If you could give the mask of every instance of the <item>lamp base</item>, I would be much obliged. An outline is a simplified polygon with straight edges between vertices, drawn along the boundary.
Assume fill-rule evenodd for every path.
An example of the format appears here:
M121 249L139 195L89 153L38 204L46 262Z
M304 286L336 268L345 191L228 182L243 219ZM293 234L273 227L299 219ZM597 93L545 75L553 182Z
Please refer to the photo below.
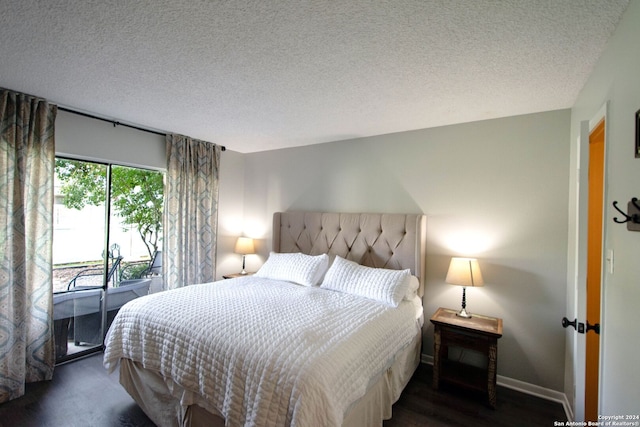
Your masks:
M462 303L462 307L461 309L456 315L463 318L472 318L471 314L467 313L466 310L466 288L467 287L463 286Z
M458 312L455 314L459 317L466 318L472 318L472 315L466 312L465 308L463 308Z
M243 254L242 257L242 271L239 273L242 275L246 275L247 273L245 269L245 254Z

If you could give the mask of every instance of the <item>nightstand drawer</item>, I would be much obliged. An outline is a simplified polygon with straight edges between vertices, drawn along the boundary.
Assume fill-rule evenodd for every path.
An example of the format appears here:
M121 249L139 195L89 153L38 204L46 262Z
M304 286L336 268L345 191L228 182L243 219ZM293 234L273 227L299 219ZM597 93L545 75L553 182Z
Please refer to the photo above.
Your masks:
M453 346L457 346L478 351L482 351L488 348L490 342L490 338L486 336L479 336L476 334L468 333L455 329L444 327L442 327L441 340L441 345Z

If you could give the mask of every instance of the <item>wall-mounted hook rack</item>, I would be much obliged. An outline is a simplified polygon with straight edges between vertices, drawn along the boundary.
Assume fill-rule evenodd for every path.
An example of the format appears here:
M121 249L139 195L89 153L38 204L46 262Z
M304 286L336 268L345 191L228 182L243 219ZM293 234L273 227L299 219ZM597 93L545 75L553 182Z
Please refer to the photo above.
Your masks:
M618 207L618 202L613 200L613 206L619 213L623 215L623 219L618 219L618 217L613 218L614 222L621 224L627 223L627 229L631 231L640 231L640 203L638 198L634 197L627 203L627 213Z

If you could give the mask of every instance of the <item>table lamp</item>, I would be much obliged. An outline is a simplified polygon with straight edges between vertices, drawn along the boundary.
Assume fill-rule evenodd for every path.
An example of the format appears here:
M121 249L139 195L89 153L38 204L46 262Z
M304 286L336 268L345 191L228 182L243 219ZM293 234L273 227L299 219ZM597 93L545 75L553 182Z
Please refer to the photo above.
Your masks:
M239 237L236 243L234 251L235 253L242 254L242 270L240 274L247 274L245 267L245 256L248 254L255 254L255 251L253 239L246 237Z
M452 257L446 279L446 283L454 285L463 286L462 303L462 310L456 314L464 318L472 318L471 314L467 313L466 308L466 287L470 286L475 287L483 286L484 283L477 259L467 258L462 258Z

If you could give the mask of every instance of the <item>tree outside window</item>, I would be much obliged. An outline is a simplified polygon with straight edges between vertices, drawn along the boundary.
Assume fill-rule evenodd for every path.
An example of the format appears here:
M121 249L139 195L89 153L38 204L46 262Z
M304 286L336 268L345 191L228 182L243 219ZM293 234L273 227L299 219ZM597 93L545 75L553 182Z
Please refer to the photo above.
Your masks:
M163 192L163 173L155 171L119 166L112 166L111 201L113 214L121 218L123 225L128 225L135 228L146 247L150 258L159 249L162 230ZM106 198L104 193L106 177L104 170L104 165L94 163L56 158L56 174L61 184L59 191L63 197L62 201L65 207L73 209L81 210L86 206L101 206Z

